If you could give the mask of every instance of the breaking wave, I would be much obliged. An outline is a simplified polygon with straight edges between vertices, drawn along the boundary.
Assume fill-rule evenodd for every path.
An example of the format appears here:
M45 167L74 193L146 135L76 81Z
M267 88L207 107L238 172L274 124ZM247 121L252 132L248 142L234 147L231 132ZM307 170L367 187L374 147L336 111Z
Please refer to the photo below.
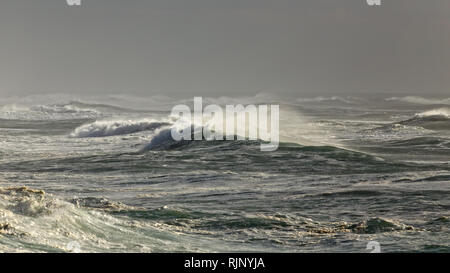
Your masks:
M417 114L412 118L404 121L399 122L399 124L410 126L416 126L432 130L450 130L450 108L441 108L439 109L435 109L427 111Z
M70 135L72 137L82 138L91 137L103 137L121 135L130 134L145 131L149 131L154 130L170 123L162 121L158 121L151 119L140 119L138 120L108 120L96 121L92 123L83 125L75 129Z
M25 187L12 187L10 188L0 188L0 252L97 252L101 251L114 252L126 251L139 252L161 252L192 251L200 249L208 249L208 243L198 239L196 244L192 244L192 238L178 234L138 220L133 220L127 217L115 217L110 213L132 209L120 203L116 203L103 198L90 197L86 198L77 198L68 202L56 198L52 195L40 190L36 190Z
M438 108L440 109L435 109L427 111L417 114L417 116L422 117L439 116L447 118L450 118L450 108Z
M153 150L169 150L182 147L201 144L208 145L208 144L216 146L219 145L227 145L245 142L244 143L248 144L250 143L255 144L259 144L265 142L261 140L245 141L240 140L238 141L229 141L225 140L227 136L224 136L224 140L206 140L203 135L202 140L194 140L194 132L198 130L203 130L202 126L191 125L191 140L174 140L172 136L172 130L175 126L180 133L189 127L178 127L175 125L173 126L165 127L155 131L155 133L150 142L140 151L143 152ZM238 135L232 135L233 139L238 139Z
M409 118L398 121L373 128L361 131L365 137L369 137L379 139L389 139L394 141L409 139L421 139L420 144L424 139L422 136L428 132L429 133L433 131L443 131L450 130L450 119L449 117L450 109L446 108L440 108L418 113ZM441 143L440 139L438 143Z
M175 145L179 146L186 141L177 141L173 140L171 133L171 128L165 128L160 130L152 137L152 138L150 142L142 151L146 151L160 149L167 149L175 146Z

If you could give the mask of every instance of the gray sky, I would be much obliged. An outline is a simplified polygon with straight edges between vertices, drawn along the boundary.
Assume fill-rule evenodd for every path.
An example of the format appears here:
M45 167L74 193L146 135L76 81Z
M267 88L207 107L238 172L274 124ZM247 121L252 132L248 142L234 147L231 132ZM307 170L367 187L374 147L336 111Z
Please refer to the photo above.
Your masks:
M0 8L0 96L45 93L100 94L110 93L183 95L189 97L196 95L222 96L251 95L260 92L278 92L300 96L332 94L372 94L376 93L433 95L450 93L450 0L382 0L381 7L369 7L364 0L97 0L82 0L82 7L68 7L65 0L1 0Z

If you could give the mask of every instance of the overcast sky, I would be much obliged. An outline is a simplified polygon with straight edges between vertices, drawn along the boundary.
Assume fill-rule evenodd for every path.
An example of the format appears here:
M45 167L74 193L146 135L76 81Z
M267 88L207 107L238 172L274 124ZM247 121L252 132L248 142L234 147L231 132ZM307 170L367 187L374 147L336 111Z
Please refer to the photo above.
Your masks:
M363 0L82 0L82 7L68 7L65 0L2 0L0 4L0 96L45 93L97 94L156 94L192 96L197 95L222 96L250 95L262 92L276 92L301 96L333 94L371 94L378 93L436 95L450 95L450 0L382 0L381 7L371 7Z

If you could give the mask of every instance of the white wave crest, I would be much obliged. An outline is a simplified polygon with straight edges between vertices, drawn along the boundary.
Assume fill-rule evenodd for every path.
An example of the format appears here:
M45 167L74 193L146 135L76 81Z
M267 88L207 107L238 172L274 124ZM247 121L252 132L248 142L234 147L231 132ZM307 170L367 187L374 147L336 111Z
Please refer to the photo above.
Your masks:
M164 147L168 146L176 142L173 139L171 133L171 128L163 128L165 129L158 130L154 136L152 138L150 142L142 151L146 151Z
M404 97L395 97L387 98L386 101L398 101L416 104L431 105L450 105L450 98L437 99L431 98L425 98L417 96L406 96Z
M100 112L94 109L83 107L81 107L71 103L67 104L39 105L29 106L17 104L11 104L5 105L0 107L0 118L3 119L30 120L55 120L78 119L90 119L99 117L101 114Z
M424 117L437 116L441 116L446 118L450 118L450 108L438 108L440 109L435 109L427 111L417 114L418 117Z
M151 119L141 119L137 120L108 120L96 121L92 123L83 125L75 129L70 135L72 137L82 138L89 137L105 137L110 136L130 134L139 132L144 131L154 130L170 123L163 121L159 121Z
M316 102L320 103L321 102L325 102L334 101L341 102L349 104L353 102L347 98L343 98L338 96L327 97L319 96L320 97L308 98L299 98L298 97L297 102L303 103L301 102Z

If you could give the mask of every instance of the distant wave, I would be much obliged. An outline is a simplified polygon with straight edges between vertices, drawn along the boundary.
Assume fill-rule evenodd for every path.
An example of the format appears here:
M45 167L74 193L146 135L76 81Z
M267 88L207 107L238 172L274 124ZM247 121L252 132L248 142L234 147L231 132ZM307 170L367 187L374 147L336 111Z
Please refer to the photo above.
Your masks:
M113 113L122 112L128 112L126 113L133 112L147 112L143 110L137 110L109 104L99 103L89 103L78 101L72 101L68 104L83 109L91 109L95 111L102 112L115 112Z
M437 99L429 98L425 98L417 96L406 96L404 97L395 97L387 98L386 101L398 101L416 104L431 105L450 105L450 98Z
M388 136L392 138L397 135L400 138L413 137L424 134L423 130L433 130L437 131L444 130L450 130L450 108L439 108L418 113L411 117L410 118L398 121L378 127L370 129L364 131L364 133L372 135L378 137L384 137Z
M297 102L327 102L331 101L342 102L348 104L352 103L352 101L347 98L343 98L338 96L333 96L329 97L317 96L319 97L309 98L299 98L298 97Z
M138 113L149 112L142 110L136 110L122 107L108 104L91 103L87 103L79 101L69 101L68 103L48 104L29 105L23 104L7 104L0 107L0 119L21 120L56 120L79 119L92 119L108 117L118 113Z
M96 118L103 115L101 112L95 109L87 107L84 105L73 103L69 103L67 104L37 105L31 106L12 104L5 105L0 107L0 118L5 119L28 120L54 120L77 119L83 119Z
M91 114L95 115L99 113L98 111L92 108L86 107L86 106L82 104L72 103L67 103L69 104L55 105L44 105L34 106L30 108L30 110L38 112L46 113L51 114Z
M169 125L169 122L158 121L151 119L140 119L138 120L110 120L96 121L92 123L83 125L75 129L70 135L72 137L82 138L91 137L102 137L120 135L130 134L139 132L144 131L154 130L162 126Z
M422 117L439 116L446 118L450 118L450 108L438 108L440 109L435 109L427 111L417 114L417 116Z
M450 141L442 138L436 137L416 137L414 138L397 140L393 140L389 142L387 142L388 145L394 147L424 147L429 149L438 147L443 148L450 148Z
M403 121L399 122L399 124L411 126L417 126L432 130L450 130L450 108L441 108L439 109L435 109L416 114L413 118Z

